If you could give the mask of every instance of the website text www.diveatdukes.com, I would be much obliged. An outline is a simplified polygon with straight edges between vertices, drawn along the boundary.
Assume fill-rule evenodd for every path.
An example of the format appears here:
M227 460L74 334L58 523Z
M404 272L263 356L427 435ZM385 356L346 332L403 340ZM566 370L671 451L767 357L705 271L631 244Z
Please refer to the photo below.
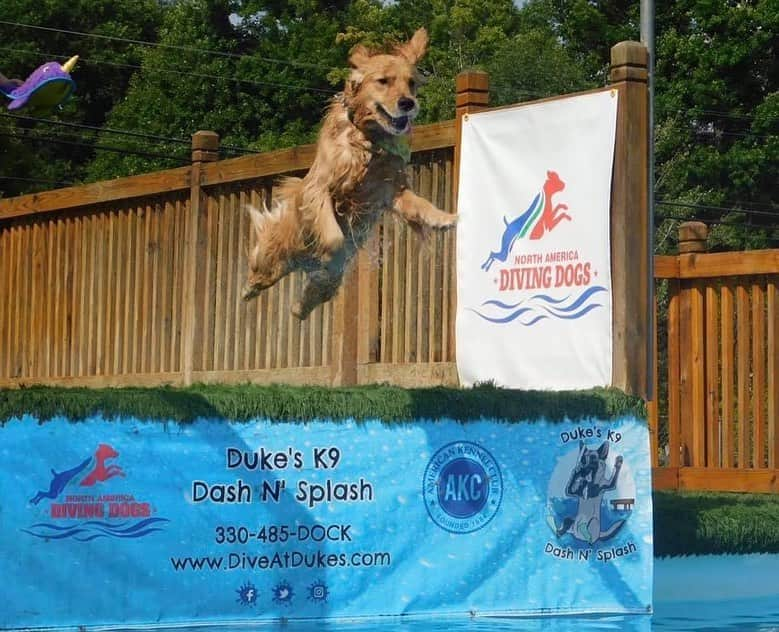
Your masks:
M270 555L261 553L231 552L225 555L196 557L190 556L169 558L173 569L177 571L194 571L271 570L300 568L315 569L345 567L354 567L391 566L391 555L387 552L363 552L341 553L319 551L313 552L287 551Z

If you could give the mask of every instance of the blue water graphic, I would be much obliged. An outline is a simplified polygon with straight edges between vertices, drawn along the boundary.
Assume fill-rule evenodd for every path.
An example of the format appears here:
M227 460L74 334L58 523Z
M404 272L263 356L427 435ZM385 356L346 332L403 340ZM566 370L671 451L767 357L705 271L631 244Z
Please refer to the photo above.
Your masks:
M42 539L55 540L70 538L80 542L88 542L98 538L106 537L121 538L138 538L163 529L159 523L169 522L163 518L147 518L127 527L125 523L113 524L97 521L87 521L75 525L61 526L45 523L37 523L22 531Z
M480 309L471 308L469 309L483 319L496 324L504 324L516 321L523 326L531 326L540 321L550 318L565 320L573 320L583 317L591 311L603 305L594 301L593 297L599 293L608 291L602 286L591 286L566 304L571 297L557 298L544 294L537 294L513 304L504 303L494 299L483 302Z

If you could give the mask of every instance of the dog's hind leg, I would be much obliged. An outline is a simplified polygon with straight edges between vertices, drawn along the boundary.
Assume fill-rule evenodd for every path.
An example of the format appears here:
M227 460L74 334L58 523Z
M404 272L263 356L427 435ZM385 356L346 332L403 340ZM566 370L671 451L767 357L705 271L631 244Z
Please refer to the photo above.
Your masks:
M328 301L334 297L338 290L342 282L343 274L322 269L309 273L303 292L301 299L294 304L292 308L292 314L300 320L305 320L316 307Z
M440 210L427 200L417 195L408 189L404 190L396 196L393 203L393 210L405 220L410 223L438 229L445 229L453 227L457 221L457 216Z

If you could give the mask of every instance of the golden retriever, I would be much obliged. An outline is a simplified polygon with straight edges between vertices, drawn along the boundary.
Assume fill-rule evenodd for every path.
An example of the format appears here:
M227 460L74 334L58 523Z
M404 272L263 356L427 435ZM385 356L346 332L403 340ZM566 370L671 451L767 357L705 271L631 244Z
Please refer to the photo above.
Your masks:
M418 230L425 228L445 229L455 225L456 216L446 213L409 190L405 169L410 157L408 138L413 120L418 113L417 89L420 78L415 66L427 50L428 36L425 29L418 29L410 40L396 47L391 54L375 54L361 45L353 50L349 60L351 69L344 91L332 99L318 137L315 158L309 172L302 178L287 178L275 189L271 210L249 209L253 228L253 241L249 249L247 282L242 298L250 300L292 271L302 270L308 274L301 299L292 307L293 314L302 320L316 307L332 298L340 286L346 267L384 212L390 209Z

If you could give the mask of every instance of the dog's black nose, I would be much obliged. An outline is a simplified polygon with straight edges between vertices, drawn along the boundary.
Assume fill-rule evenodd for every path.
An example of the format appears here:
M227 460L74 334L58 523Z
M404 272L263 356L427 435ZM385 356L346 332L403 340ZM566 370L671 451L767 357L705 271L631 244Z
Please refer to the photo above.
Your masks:
M398 106L402 111L408 111L412 110L415 106L415 101L410 98L404 97L398 100Z

